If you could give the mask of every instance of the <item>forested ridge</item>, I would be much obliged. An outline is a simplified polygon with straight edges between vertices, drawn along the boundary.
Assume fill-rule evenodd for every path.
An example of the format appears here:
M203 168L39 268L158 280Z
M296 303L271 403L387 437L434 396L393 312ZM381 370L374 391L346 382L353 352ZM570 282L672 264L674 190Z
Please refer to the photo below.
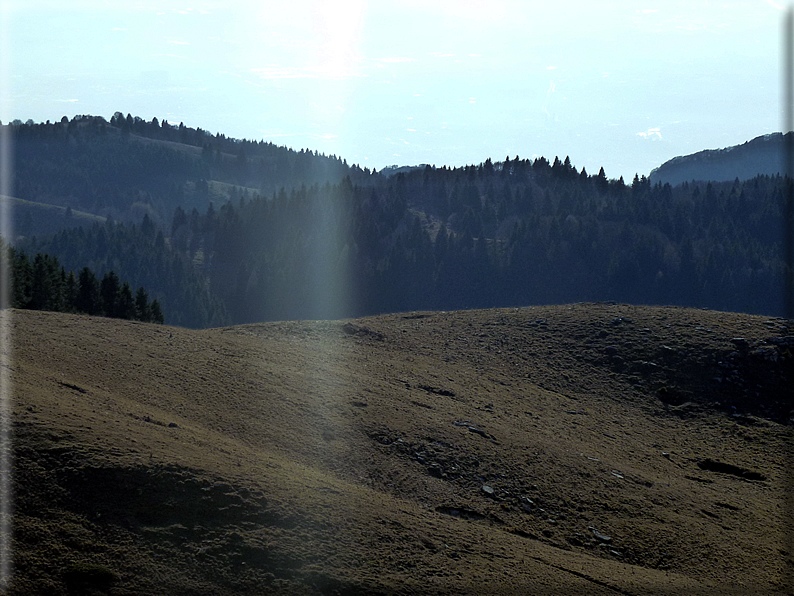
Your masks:
M685 184L678 187L655 185L638 176L630 185L607 179L602 171L593 177L558 159L552 164L541 158L451 169L426 168L363 187L349 183L307 187L235 207L230 204L193 225L204 246L213 245L209 270L211 288L221 294L235 321L304 317L346 316L397 310L448 309L608 300L636 303L673 304L770 314L780 313L784 266L780 256L781 209L783 192L789 181L762 176L746 182ZM312 306L318 266L326 278L344 280L343 309L333 302Z
M121 221L139 221L146 213L157 223L169 221L176 205L204 210L210 201L225 200L249 193L267 193L295 184L337 182L347 174L357 178L369 176L369 172L347 165L344 160L303 149L295 150L268 142L231 139L222 134L168 123L154 118L150 121L117 112L109 121L100 116L80 115L52 123L16 122L8 125L14 140L14 194L18 198L87 212ZM25 213L16 218L17 234L28 236L37 234L36 214Z
M770 175L785 174L785 158L787 137L791 138L792 133L783 134L778 132L760 136L739 145L721 149L704 150L690 155L676 157L664 163L650 172L649 177L652 182L669 183L674 185L693 180L729 181L738 178L743 180L752 178L758 175Z
M111 269L158 297L170 323L195 327L278 319L344 317L394 311L468 308L591 301L684 305L771 315L782 314L782 285L785 271L781 247L783 197L792 181L779 176L760 176L746 181L652 184L642 175L628 183L578 169L567 159L510 159L456 168L416 168L388 177L328 157L161 124L118 115L103 125L93 117L74 118L77 142L101 147L104 139L136 135L158 143L132 143L170 155L160 172L147 179L144 166L126 180L130 192L107 187L104 201L122 205L134 223L107 222L22 241L25 250L51 253L72 267L93 266L100 275ZM84 180L87 189L100 169L69 162L64 178ZM26 125L32 139L39 127L56 135L74 125L66 122L56 125ZM58 187L59 171L53 164L41 177L41 187ZM171 169L199 168L173 176L183 183L167 186ZM25 199L43 201L46 194L29 186ZM278 149L287 161L267 161L266 152ZM226 176L226 191L216 193L219 174ZM88 200L81 195L73 202L82 206ZM270 181L250 187L255 179ZM157 191L165 197L154 205Z
M29 252L40 252L56 256L67 270L77 270L87 266L101 276L112 270L136 287L143 286L160 303L168 324L197 328L218 326L230 323L224 305L209 291L208 281L185 254L172 250L161 233L145 215L141 224L108 223L64 230L53 236L23 244Z

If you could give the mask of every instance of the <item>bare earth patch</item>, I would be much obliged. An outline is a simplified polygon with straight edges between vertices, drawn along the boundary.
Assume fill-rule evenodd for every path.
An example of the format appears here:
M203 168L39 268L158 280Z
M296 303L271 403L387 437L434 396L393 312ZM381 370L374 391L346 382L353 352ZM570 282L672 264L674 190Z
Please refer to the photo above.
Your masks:
M200 331L53 313L12 311L13 352L2 360L13 372L14 581L8 594L611 594L783 593L784 570L793 563L784 538L788 512L782 496L788 477L786 446L791 439L794 336L784 320L710 311L603 304L581 304L517 309L395 314L349 321L269 323Z

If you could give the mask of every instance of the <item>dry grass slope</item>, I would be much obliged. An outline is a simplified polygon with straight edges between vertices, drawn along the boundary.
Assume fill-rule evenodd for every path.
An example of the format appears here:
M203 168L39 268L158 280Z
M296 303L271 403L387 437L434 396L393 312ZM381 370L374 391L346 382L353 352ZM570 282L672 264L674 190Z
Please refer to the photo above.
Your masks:
M783 320L708 311L599 304L500 310L398 314L341 322L283 322L199 331L52 313L11 311L14 353L10 355L13 385L15 521L15 577L9 594L515 594L779 593L787 557L784 547L785 445L791 438L794 336Z

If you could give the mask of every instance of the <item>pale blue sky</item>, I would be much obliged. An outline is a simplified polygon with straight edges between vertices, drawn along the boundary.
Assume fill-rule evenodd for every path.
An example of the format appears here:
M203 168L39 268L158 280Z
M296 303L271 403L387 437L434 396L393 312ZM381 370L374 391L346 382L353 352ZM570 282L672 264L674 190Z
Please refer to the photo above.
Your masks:
M771 0L720 2L701 0L630 1L404 0L333 0L164 2L102 0L1 2L3 23L1 120L45 121L78 114L112 115L115 111L202 128L237 138L264 139L295 148L307 147L377 169L392 164L464 165L491 158L569 155L574 165L595 174L602 165L609 177L641 175L673 156L735 144L781 129L780 50L783 6Z

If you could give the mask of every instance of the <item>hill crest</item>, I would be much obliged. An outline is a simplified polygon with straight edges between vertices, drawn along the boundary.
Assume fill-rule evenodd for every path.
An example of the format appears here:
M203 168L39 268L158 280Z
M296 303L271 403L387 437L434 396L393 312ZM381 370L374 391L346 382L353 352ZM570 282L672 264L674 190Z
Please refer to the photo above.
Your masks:
M760 175L773 176L784 173L784 135L779 132L759 136L742 144L719 149L704 150L691 154L673 158L651 171L649 178L653 184L659 183L675 185L693 181L721 181L748 180Z

